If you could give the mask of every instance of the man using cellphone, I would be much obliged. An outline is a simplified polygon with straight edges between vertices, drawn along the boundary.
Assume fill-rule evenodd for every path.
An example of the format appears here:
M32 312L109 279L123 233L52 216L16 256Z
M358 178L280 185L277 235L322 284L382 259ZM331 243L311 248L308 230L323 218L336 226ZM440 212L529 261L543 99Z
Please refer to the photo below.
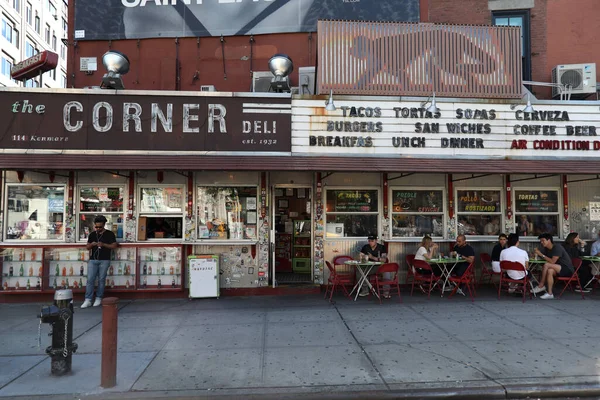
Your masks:
M94 217L94 232L90 233L86 247L89 252L89 259L87 273L87 282L86 287L85 300L80 308L86 308L91 306L93 297L96 278L99 278L95 301L93 304L94 307L100 306L103 298L107 274L110 263L112 249L117 247L116 237L113 232L105 229L105 225L108 220L102 215Z

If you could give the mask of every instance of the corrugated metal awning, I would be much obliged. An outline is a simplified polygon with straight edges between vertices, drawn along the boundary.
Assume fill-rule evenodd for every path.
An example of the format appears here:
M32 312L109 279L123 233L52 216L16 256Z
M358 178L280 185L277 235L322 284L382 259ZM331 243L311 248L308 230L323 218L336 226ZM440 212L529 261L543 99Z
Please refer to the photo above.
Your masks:
M0 157L0 170L30 170L34 169L61 170L210 170L301 171L400 172L447 173L580 173L582 171L600 171L600 160L511 160L451 159L395 158L268 156L159 156L137 155L80 155L66 154L62 155L40 154L33 155L17 154L5 154Z

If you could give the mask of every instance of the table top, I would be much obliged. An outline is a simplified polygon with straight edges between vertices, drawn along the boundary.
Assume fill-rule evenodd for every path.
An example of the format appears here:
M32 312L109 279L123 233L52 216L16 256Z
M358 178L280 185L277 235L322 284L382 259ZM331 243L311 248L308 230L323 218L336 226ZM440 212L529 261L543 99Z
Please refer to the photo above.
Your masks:
M466 262L466 260L462 260L461 258L446 258L440 259L442 258L437 258L435 259L430 259L426 262L431 263L440 264L464 262Z
M344 264L349 265L363 266L367 266L382 265L383 263L381 262L369 261L349 260L347 261L345 261Z
M600 261L600 257L596 256L584 256L580 258L583 260L590 261Z
M530 264L542 264L546 263L546 261L542 259L534 259L530 258L529 261Z

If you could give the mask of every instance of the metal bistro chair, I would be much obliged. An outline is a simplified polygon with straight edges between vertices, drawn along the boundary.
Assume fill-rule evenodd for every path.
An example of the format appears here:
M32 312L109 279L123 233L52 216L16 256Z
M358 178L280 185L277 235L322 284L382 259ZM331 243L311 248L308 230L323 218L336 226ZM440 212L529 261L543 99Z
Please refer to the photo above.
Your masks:
M559 296L560 299L567 288L571 288L571 290L574 290L572 285L576 283L580 289L582 287L579 278L579 270L582 264L582 260L579 258L573 258L572 261L575 270L571 277L557 277L556 280L563 282L565 282L565 285ZM582 299L585 299L583 292L584 291L580 291Z
M503 288L508 293L511 288L509 284L513 284L515 291L521 286L520 290L522 291L523 297L522 301L525 302L525 294L529 293L530 300L532 297L533 287L531 281L530 281L528 272L523 265L517 262L505 261L501 261L500 264L501 271L500 276L500 282L498 288L498 299L500 299ZM519 280L513 279L508 276L506 271L512 271L525 272L525 277Z
M465 285L469 293L472 302L474 302L474 297L476 294L475 290L474 269L474 262L471 262L461 277L451 275L448 281L456 285L448 297L449 300L459 289L461 285Z
M493 280L493 276L500 276L500 273L493 271L492 267L492 263L491 256L487 253L481 253L480 255L481 269L481 273L479 281L477 286L480 286L485 276L489 277L488 278L488 283L492 283L495 287L496 285Z
M329 292L329 287L331 290L329 297L329 301L331 302L334 293L337 288L341 287L346 297L351 298L349 293L345 286L347 285L351 285L351 281L349 279L347 275L338 275L333 267L329 261L326 261L327 268L329 269L330 274L328 280L328 284L326 287L325 297L326 299Z
M346 278L350 280L352 287L356 282L356 272L354 266L345 264L346 261L351 261L354 259L350 256L344 255L334 257L333 262L333 266L338 276Z
M399 286L399 265L396 263L387 263L380 266L375 277L375 284L379 298L380 304L382 303L381 287L385 286L389 286L389 293L391 297L392 290L394 286L396 287L398 296L398 301L402 303L402 299ZM392 278L388 279L380 278L379 275L385 273L392 273Z
M411 281L414 275L414 268L413 264L415 257L415 255L411 254L407 254L405 257L405 261L407 265L407 272L405 282L405 284L408 284L410 279Z
M426 262L422 260L414 260L413 265L415 269L413 276L412 286L411 291L411 297L413 294L415 283L421 282L421 286L425 285L427 288L428 296L428 300L432 290L440 278L440 276L435 275L433 270L431 266ZM420 271L430 271L431 274L423 273Z

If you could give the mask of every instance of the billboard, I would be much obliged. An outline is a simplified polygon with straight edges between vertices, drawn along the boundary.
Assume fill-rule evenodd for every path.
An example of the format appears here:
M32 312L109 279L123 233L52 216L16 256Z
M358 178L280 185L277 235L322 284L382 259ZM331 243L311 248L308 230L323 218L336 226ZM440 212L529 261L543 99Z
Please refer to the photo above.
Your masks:
M0 147L13 153L23 153L33 150L98 150L117 153L136 151L149 152L177 151L183 154L191 152L289 152L291 148L291 99L287 97L200 95L196 93L164 93L144 94L132 91L118 93L99 90L89 91L22 90L5 89L0 92Z
M338 19L372 21L396 21L419 22L419 0L220 0L77 0L75 4L75 40L102 40L181 37L225 36L259 34L297 32L316 32L318 19Z

